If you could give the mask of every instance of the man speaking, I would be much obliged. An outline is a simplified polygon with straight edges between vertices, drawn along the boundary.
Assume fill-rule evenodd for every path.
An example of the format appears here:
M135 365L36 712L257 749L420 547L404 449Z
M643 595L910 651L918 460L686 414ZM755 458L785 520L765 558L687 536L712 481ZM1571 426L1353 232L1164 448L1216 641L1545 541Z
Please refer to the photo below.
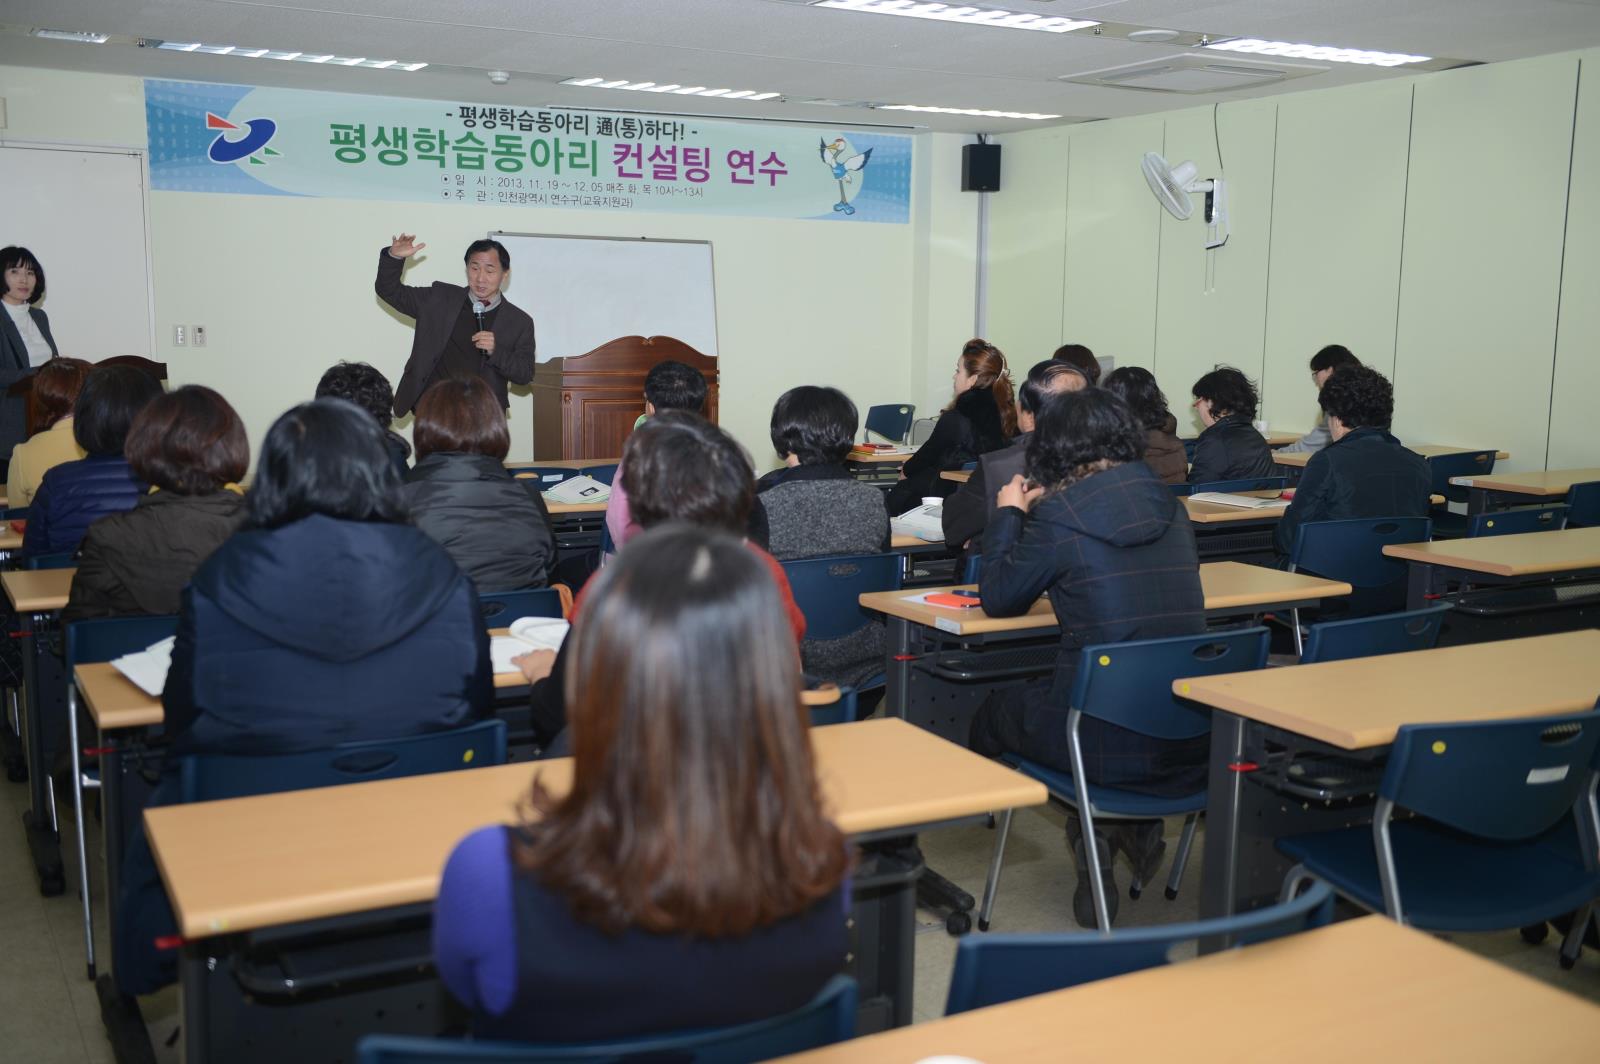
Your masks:
M504 409L508 406L507 383L527 384L535 369L535 332L532 317L503 298L500 290L510 268L509 251L497 241L482 238L470 244L464 256L467 288L437 280L429 287L407 286L401 280L406 260L427 246L410 234L401 234L380 252L375 287L377 295L393 309L416 320L412 351L395 392L394 413L400 417L410 412L421 395L433 384L452 377L479 376L486 382Z

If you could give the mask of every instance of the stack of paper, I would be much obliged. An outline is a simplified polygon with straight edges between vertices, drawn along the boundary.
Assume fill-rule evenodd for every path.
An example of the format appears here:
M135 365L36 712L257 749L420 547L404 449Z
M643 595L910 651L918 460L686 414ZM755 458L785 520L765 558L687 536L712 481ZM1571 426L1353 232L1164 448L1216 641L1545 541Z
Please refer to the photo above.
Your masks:
M497 674L519 672L518 666L512 662L513 658L537 649L559 650L570 628L568 621L557 618L523 617L512 623L507 636L494 636L491 640L491 655L492 671Z
M1195 501L1251 509L1264 509L1278 507L1287 507L1289 500L1278 498L1265 498L1216 492L1198 492L1189 497Z
M605 502L609 500L610 487L604 483L586 475L580 475L565 480L544 492L545 498L549 501L572 504Z
M891 520L891 532L896 535L909 535L928 542L941 542L944 537L942 526L942 504L937 505L921 505Z
M148 695L159 698L163 693L166 677L170 667L172 648L176 637L167 637L142 651L131 653L112 660L111 665Z

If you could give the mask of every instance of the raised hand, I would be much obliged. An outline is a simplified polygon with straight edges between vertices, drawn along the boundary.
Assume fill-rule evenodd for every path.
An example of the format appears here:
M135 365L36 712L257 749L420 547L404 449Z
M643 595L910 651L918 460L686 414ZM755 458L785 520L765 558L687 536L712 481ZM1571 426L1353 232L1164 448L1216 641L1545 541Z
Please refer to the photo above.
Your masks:
M406 259L426 248L426 243L415 243L415 234L402 234L392 238L391 246L389 250L391 255L399 259Z

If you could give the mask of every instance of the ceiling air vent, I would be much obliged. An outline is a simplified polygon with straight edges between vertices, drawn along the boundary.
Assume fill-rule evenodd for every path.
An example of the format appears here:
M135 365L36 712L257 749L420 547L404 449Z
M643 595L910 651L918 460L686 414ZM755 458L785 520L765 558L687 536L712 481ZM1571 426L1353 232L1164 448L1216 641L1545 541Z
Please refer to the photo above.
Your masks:
M1175 56L1128 65L1060 77L1064 81L1108 87L1160 92L1191 94L1222 92L1261 86L1323 72L1330 68L1323 66L1245 60L1236 58L1186 53Z

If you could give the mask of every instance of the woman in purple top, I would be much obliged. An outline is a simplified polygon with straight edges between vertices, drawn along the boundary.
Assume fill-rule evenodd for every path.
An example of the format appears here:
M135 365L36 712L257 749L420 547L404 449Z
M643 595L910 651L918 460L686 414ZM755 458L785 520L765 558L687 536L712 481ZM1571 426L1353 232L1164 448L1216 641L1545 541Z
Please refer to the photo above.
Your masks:
M643 534L598 576L573 633L568 688L573 756L572 787L563 795L535 775L527 823L480 829L459 843L443 871L433 930L438 971L449 990L472 1010L479 1037L548 1042L589 1041L752 1021L799 1008L845 966L849 849L821 808L792 633L770 574L743 542L725 533L671 523Z

